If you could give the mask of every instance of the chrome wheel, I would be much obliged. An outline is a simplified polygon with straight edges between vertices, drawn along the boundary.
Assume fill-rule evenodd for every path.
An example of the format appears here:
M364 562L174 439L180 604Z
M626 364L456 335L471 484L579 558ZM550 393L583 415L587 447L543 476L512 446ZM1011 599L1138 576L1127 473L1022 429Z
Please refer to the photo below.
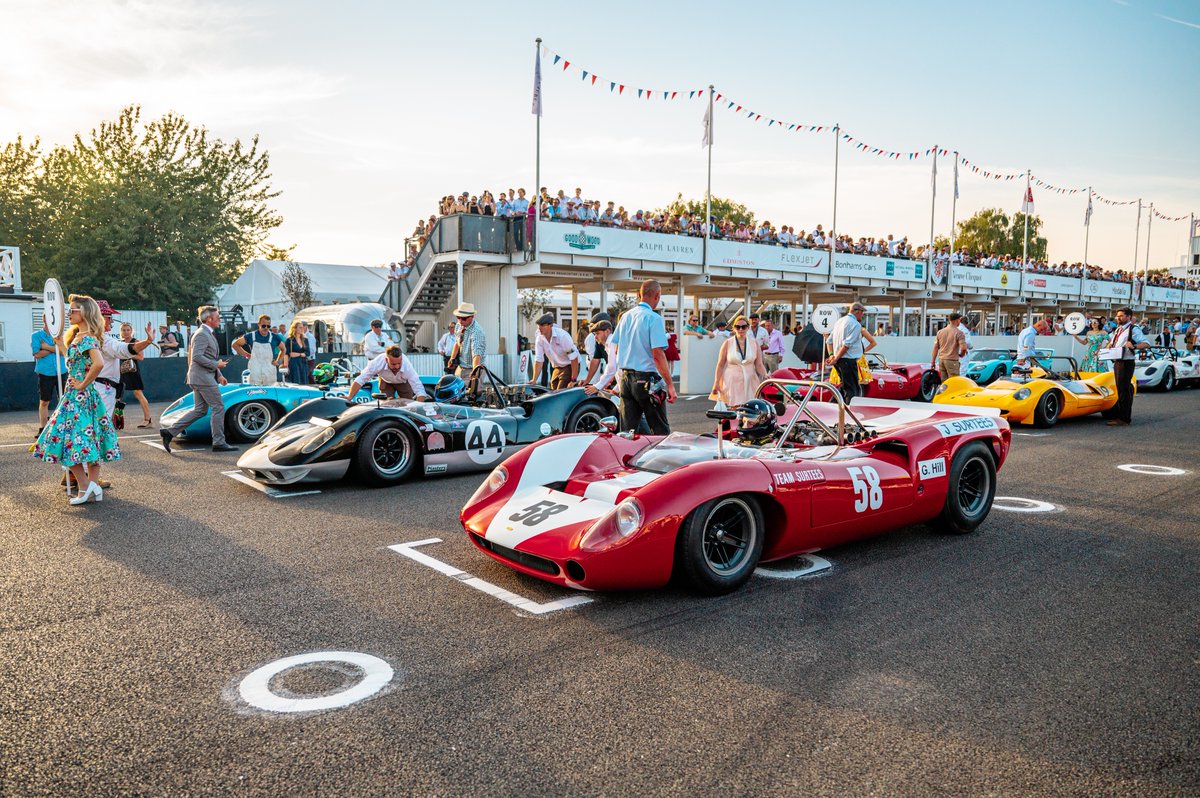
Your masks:
M962 514L970 521L987 512L991 491L991 473L988 466L980 456L974 456L964 464L958 480L958 501Z
M759 532L754 513L744 500L737 498L728 498L721 501L711 510L706 521L703 536L703 554L707 566L714 574L725 576L741 570L745 565L750 552L754 550Z
M371 444L371 454L372 460L381 475L387 477L402 473L407 467L412 455L409 437L400 429L393 427L386 427L377 434Z
M237 423L241 432L248 437L259 437L266 432L271 423L272 413L266 406L256 402L242 404L237 413Z
M601 426L600 422L602 417L600 413L592 410L587 410L576 419L573 427L572 432L581 433L596 433L601 431Z
M1045 416L1046 420L1052 423L1056 420L1059 413L1059 401L1056 393L1051 392L1047 394L1045 401Z

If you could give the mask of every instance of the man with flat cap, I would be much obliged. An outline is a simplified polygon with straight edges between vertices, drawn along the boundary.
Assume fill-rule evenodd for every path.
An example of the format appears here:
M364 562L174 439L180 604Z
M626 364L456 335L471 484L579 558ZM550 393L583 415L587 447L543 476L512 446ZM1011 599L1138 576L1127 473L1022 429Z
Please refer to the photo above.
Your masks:
M538 332L535 343L535 362L532 382L537 383L542 371L544 363L548 360L552 368L550 389L557 390L569 387L577 380L580 362L578 350L570 335L554 323L554 314L546 313L537 320Z

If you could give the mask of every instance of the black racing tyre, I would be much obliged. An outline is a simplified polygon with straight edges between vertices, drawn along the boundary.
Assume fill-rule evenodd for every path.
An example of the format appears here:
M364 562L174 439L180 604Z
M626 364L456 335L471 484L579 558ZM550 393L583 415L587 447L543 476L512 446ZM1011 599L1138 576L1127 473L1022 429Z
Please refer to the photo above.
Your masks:
M354 452L354 464L365 482L374 487L383 487L398 484L411 475L420 456L415 436L407 426L394 420L382 419L369 425L360 436Z
M1173 367L1168 367L1160 385L1162 392L1171 392L1177 386L1175 373Z
M1035 409L1034 420L1034 426L1041 428L1049 428L1054 426L1057 422L1062 410L1062 394L1056 390L1047 390L1040 399Z
M993 376L989 383L1004 379L1008 376L1007 368L1002 365L997 367L993 374Z
M916 399L920 401L928 402L932 402L934 397L941 382L940 376L937 371L927 371L922 374L920 391Z
M947 494L942 511L930 524L937 531L950 534L965 534L973 531L986 519L994 500L996 488L996 468L992 453L984 443L974 442L963 446L955 455L950 465Z
M677 540L676 553L677 573L688 587L699 594L712 596L730 592L740 587L749 579L758 563L763 548L764 528L763 516L756 500L743 494L733 494L706 502L690 514L684 522Z
M600 419L613 414L609 413L601 402L587 401L576 407L569 416L564 428L565 433L596 433L601 431Z
M256 443L280 417L280 409L271 401L245 401L226 410L225 417L226 436L234 441L242 443Z

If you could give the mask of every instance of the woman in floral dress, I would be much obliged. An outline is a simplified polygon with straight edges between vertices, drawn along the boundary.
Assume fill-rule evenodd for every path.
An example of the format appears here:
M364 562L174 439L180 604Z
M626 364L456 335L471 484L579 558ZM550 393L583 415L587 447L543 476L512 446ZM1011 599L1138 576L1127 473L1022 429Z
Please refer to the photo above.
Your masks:
M1074 339L1087 347L1085 355L1080 365L1080 372L1108 372L1108 362L1098 359L1098 353L1110 336L1104 329L1099 318L1091 318L1089 324L1089 328L1084 338L1073 334Z
M47 462L67 466L79 486L79 495L69 501L74 505L103 500L103 491L99 484L89 481L87 464L120 459L116 432L93 383L100 374L103 365L100 346L105 326L99 307L95 300L85 295L71 295L69 312L72 325L65 338L69 379L62 400L35 444L34 455Z

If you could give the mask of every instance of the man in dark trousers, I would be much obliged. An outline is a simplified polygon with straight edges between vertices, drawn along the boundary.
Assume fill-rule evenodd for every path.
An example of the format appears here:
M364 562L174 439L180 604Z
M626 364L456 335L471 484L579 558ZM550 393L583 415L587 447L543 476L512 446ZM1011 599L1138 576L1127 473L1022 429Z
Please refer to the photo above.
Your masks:
M1110 426L1127 426L1131 423L1134 388L1132 382L1136 359L1135 350L1150 348L1150 344L1140 326L1134 322L1132 308L1123 306L1116 314L1117 327L1111 335L1106 348L1121 349L1121 357L1111 361L1118 395L1118 401L1116 407L1116 417L1106 422Z
M850 305L848 314L837 321L830 337L832 355L826 360L826 364L832 366L837 370L841 383L841 392L848 405L855 396L861 395L858 373L858 360L864 353L861 321L867 309L863 304L856 302Z
M661 298L661 286L656 280L644 280L639 289L639 304L621 316L611 340L616 348L617 365L621 372L620 388L621 400L621 428L625 431L636 431L643 416L654 434L665 435L670 432L662 396L670 403L675 403L677 396L666 355L667 337L664 318L654 311Z
M212 449L216 452L228 452L237 451L237 447L226 444L224 425L224 403L219 387L228 383L220 370L228 364L219 358L219 348L214 329L221 325L217 307L206 305L197 309L200 325L197 332L192 337L189 349L189 368L187 374L187 383L193 390L194 408L170 428L160 430L163 446L167 452L171 453L170 442L191 424L211 410Z

